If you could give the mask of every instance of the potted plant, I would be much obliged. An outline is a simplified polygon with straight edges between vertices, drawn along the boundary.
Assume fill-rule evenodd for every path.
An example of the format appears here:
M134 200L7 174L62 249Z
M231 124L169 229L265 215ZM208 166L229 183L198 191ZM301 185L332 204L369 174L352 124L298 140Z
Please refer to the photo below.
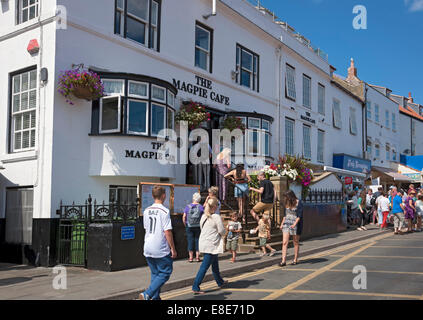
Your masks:
M66 102L73 105L72 96L80 99L84 99L90 101L98 99L102 97L104 93L104 87L98 74L94 72L76 69L62 71L59 77L58 88L58 92L66 98Z
M175 117L176 122L179 123L185 121L187 122L190 129L192 130L198 128L202 122L206 121L210 121L210 113L206 111L206 107L197 102L191 101L181 106Z

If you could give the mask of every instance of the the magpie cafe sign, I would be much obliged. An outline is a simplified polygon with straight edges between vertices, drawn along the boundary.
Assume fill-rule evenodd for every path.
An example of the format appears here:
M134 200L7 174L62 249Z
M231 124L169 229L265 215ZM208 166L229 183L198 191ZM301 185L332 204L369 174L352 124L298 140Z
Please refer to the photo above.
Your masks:
M163 145L162 143L156 142L151 142L152 147L152 151L144 150L125 150L125 158L145 159L162 160L162 153L157 152ZM169 155L170 154L165 154L165 159L166 159L172 162L175 160L174 157Z
M307 112L306 113L305 115L301 115L301 119L305 121L309 122L313 124L316 124L316 120L312 119L311 117L311 113Z
M196 75L195 78L195 83L190 83L175 79L173 79L173 84L178 90L186 92L206 99L210 99L215 102L229 106L230 104L230 98L214 91L213 90L213 85L212 81L201 77Z

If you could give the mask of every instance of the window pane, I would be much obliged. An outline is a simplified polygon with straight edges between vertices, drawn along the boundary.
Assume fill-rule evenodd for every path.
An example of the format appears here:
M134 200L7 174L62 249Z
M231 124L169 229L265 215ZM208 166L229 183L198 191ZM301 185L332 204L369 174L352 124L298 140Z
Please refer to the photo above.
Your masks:
M15 138L14 149L17 150L21 149L21 141L22 143L21 136L21 132L15 134Z
M21 110L25 110L28 109L28 92L21 94Z
M318 151L317 160L320 162L324 162L324 132L319 130L318 131Z
M248 142L249 140L248 146L249 150L249 154L258 154L259 150L258 145L258 131L253 130L249 130L248 133Z
M286 153L290 155L293 155L294 153L294 122L290 120L286 119L285 124L285 139Z
M127 19L127 38L129 38L142 44L145 44L145 31L146 27L144 23L138 21L133 19L128 16Z
M120 11L116 11L115 16L115 30L116 34L122 34L121 27L121 20L122 18L121 13Z
M31 130L31 144L30 146L31 148L35 147L35 138L36 140L35 134L35 130Z
M27 73L23 73L22 76L22 90L20 91L24 91L28 90L29 86L29 74Z
M152 98L157 99L163 101L165 101L166 97L165 95L166 91L164 88L156 87L157 86L152 86Z
M152 135L158 135L159 131L163 129L164 129L165 108L161 106L153 104L152 107L152 127L151 131Z
M20 88L21 76L19 75L13 77L13 93L17 93L21 91Z
M158 22L158 3L154 1L152 3L152 12L151 23L155 26L157 26Z
M124 7L124 0L117 0L117 7L123 9Z
M134 101L129 101L129 119L128 130L132 132L143 133L147 133L147 104L146 102Z
M149 11L148 4L149 0L127 0L127 9L128 13L130 13L138 17L147 21L148 21L148 9Z
M102 80L104 88L104 93L107 94L123 94L123 83L122 81L106 80Z
M35 89L36 88L37 80L36 82L37 78L37 74L36 70L30 72L30 84L29 88L31 89Z
M168 91L168 99L167 101L168 105L174 107L174 94Z
M311 131L310 127L306 126L303 126L303 153L305 158L307 159L311 159L311 136L310 131Z
M251 74L249 72L242 70L241 73L241 85L248 87L251 87Z
M13 112L16 112L20 110L20 95L18 94L13 96Z
M28 7L28 3L29 5L28 0L23 0L22 6L23 8Z
M174 112L170 109L168 109L167 118L167 128L172 129L174 129Z
M248 128L253 128L260 129L260 121L259 119L249 118L248 123Z
M199 67L205 70L208 70L207 64L208 60L208 54L205 52L199 49L196 49L195 52L195 66L198 67Z
M22 12L22 22L26 22L28 19L28 9L24 9Z
M319 84L318 89L318 112L323 115L325 114L325 87Z
M287 95L289 98L296 99L295 79L295 69L287 65L286 68L286 81L287 91Z
M105 131L110 130L114 130L118 129L119 123L119 98L115 98L109 99L111 98L107 99L103 99L102 102L102 117L101 130Z
M241 50L241 64L242 68L245 68L251 71L253 71L253 56L247 52L243 50Z
M269 156L270 154L270 135L267 133L265 133L265 136L264 153L265 156Z
M268 121L262 120L262 129L268 131L270 130L270 125Z
M303 77L303 106L309 108L311 107L311 81L308 77L304 76Z
M32 108L36 108L36 92L37 91L33 90L29 92L29 106L30 110Z
M129 94L143 97L147 97L148 95L147 91L148 87L148 85L143 83L139 83L129 82Z
M31 118L31 123L30 127L33 128L37 127L36 126L36 113L37 112L34 111L30 112Z
M22 130L22 115L18 115L14 117L15 121L15 131L19 131Z
M196 33L195 44L200 47L207 51L209 51L209 41L210 33L207 31L197 26L196 27Z
M36 9L35 6L31 6L29 10L29 19L31 19L35 18L36 13L35 10Z
M28 148L29 148L30 144L30 132L28 131L24 131L22 134L22 147L23 149Z
M30 126L30 113L24 113L23 116L23 129L28 129Z

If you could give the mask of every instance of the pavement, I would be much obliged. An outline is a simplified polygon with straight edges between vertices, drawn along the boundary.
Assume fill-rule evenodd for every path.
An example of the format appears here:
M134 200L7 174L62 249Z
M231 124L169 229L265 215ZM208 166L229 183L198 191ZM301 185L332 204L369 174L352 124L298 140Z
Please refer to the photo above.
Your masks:
M297 265L288 265L284 267L274 266L243 274L229 279L229 284L222 289L217 287L214 282L203 283L201 288L206 293L202 295L193 295L190 287L163 293L161 299L166 300L276 300L423 300L423 233L414 233L397 236L390 233L385 233L372 238L362 241L302 258Z
M129 300L136 299L141 289L148 287L150 280L149 267L145 267L113 272L104 272L75 267L66 267L66 289L53 289L53 283L57 281L58 273L52 268L37 268L28 266L0 263L0 299L7 300L23 300L27 299L44 300ZM329 235L308 240L301 243L300 252L301 259L348 245L359 245L364 244L379 236L392 235L392 231L382 232L376 227L370 225L367 231L352 230L341 233ZM272 257L267 256L261 257L256 253L240 254L236 263L230 263L230 255L226 254L219 257L219 264L222 276L233 282L236 277L243 277L248 273L260 272L269 268L274 268L281 259L281 251ZM190 288L193 282L200 265L199 263L189 263L184 259L175 261L172 276L162 289L162 295L171 291ZM205 278L204 283L213 279L210 269ZM292 260L293 249L288 250L288 261ZM283 286L282 282L274 282L278 287ZM231 296L231 299L241 299L241 296ZM295 276L302 276L300 272Z

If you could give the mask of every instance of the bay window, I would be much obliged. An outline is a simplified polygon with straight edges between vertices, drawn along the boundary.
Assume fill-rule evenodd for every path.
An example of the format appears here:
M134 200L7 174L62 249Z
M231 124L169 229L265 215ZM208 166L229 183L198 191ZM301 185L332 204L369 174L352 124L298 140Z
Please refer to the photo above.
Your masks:
M178 91L169 83L162 80L139 75L117 74L106 73L107 79L101 78L105 89L103 98L93 102L91 135L104 134L118 134L144 136L157 137L162 129L174 129L175 125L175 95ZM99 72L100 77L103 75Z
M12 152L26 151L35 148L36 136L36 119L37 115L36 111L37 103L37 70L31 70L18 73L11 76L12 89L11 92L11 122L10 135L11 139L10 150Z
M255 91L259 92L259 82L258 78L259 74L259 56L253 52L237 44L236 51L236 60L237 82L241 85L247 87Z
M139 43L159 52L160 15L160 1L156 0L116 0L115 7L115 33Z

